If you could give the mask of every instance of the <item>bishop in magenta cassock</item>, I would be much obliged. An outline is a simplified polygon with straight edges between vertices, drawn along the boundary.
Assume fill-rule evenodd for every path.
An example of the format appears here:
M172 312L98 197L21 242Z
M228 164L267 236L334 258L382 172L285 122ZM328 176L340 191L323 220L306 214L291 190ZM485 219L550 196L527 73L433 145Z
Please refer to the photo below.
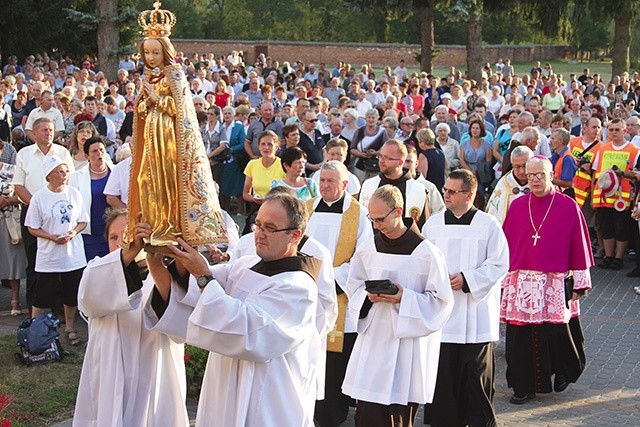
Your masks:
M509 272L503 283L500 319L507 323L506 338L507 380L514 393L510 403L520 404L532 399L536 393L548 393L552 391L551 378L554 374L553 390L559 392L578 379L585 365L582 333L579 321L579 298L591 288L590 267L594 265L587 225L579 207L574 200L554 189L551 183L553 176L551 164L546 158L535 156L527 162L527 177L532 192L514 201L507 214L503 227L510 248L510 263Z

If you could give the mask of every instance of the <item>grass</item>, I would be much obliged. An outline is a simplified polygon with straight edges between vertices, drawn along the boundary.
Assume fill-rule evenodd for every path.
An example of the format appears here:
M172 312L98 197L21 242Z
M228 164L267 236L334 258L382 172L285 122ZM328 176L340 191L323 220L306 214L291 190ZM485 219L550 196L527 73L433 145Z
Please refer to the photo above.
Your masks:
M0 393L11 395L15 399L8 409L9 419L13 422L12 427L27 427L44 426L71 417L75 403L84 351L84 347L77 348L68 346L64 348L69 354L60 362L26 367L14 358L17 347L15 335L0 336L0 359L3 363L0 376Z
M584 68L589 68L590 74L599 73L605 82L609 81L611 77L611 61L580 62L573 60L572 61L562 60L540 60L542 67L548 62L552 65L555 74L562 74L565 81L569 80L569 74L574 72L577 76L581 75ZM516 76L521 76L530 71L534 64L534 61L524 63L513 63ZM434 66L433 74L440 77L447 75L449 71L449 67ZM375 67L376 76L382 75L383 68ZM409 68L409 73L420 70L417 68ZM465 70L466 66L455 67L460 70ZM390 66L393 68L398 64L394 64ZM496 68L492 62L492 69Z

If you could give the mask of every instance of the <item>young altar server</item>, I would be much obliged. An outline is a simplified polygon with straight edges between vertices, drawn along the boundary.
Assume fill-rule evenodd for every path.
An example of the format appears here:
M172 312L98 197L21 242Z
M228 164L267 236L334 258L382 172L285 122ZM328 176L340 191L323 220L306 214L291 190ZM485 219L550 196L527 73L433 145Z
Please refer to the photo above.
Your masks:
M106 220L106 231L110 254L90 261L83 274L78 293L78 307L89 319L89 337L81 374L72 426L149 426L168 425L180 427L190 425L185 406L186 386L183 345L167 335L146 329L143 324L143 300L150 295L154 287L152 281L141 282L138 266L134 260L145 244L142 239L151 235L151 225L138 223L135 229L135 237L127 251L119 247L127 222L126 210L112 210Z
M351 267L347 282L350 318L357 322L358 336L347 368L342 392L358 400L355 419L357 427L389 427L397 425L412 425L419 405L432 401L436 378L440 344L441 329L449 317L453 304L453 297L442 252L422 236L413 219L403 217L404 203L400 190L390 185L383 185L374 192L368 204L369 217L378 233L358 247L351 261ZM389 293L367 291L366 281L385 279L392 283L384 286Z

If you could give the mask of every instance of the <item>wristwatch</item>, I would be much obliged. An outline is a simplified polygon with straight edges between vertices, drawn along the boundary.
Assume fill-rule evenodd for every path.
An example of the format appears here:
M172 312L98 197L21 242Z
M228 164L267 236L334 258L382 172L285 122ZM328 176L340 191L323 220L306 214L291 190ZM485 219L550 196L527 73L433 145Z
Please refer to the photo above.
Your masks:
M210 282L214 280L214 277L211 275L202 275L197 278L197 283L198 287L202 289Z

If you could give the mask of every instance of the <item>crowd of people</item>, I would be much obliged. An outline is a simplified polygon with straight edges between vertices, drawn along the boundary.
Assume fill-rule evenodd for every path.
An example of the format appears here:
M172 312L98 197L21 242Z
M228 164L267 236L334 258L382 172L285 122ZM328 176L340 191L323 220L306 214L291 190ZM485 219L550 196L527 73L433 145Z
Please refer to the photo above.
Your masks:
M175 356L165 361L160 357L133 377L156 379L133 393L137 403L121 416L138 426L157 408L154 416L184 424L184 367L178 356L185 341L211 350L198 411L198 425L309 425L338 426L356 399L356 425L379 426L413 423L418 405L426 404L425 423L435 426L495 425L493 343L499 340L499 321L506 322L507 378L514 404L524 404L538 393L561 392L578 379L585 365L579 301L591 289L592 250L601 269L621 270L631 246L635 248L635 267L626 276L640 278L640 235L634 219L640 219L636 183L640 176L640 74L614 76L609 83L587 69L565 77L538 63L519 75L508 60L484 65L482 81L472 81L454 67L443 77L408 70L403 61L377 74L370 65L288 63L261 55L249 65L240 51L222 55L175 54L185 76L206 152L230 235L237 234L230 215L246 215L243 236L230 238L228 248L208 247L210 266L182 239L182 252L170 246L174 263L155 253L146 256L151 281L142 282L134 263L151 231L139 220L128 249L118 249L125 227L137 99L145 92L144 61L137 55L123 57L115 80L110 81L93 61L41 55L9 59L0 77L0 205L5 221L0 222L0 278L11 291L11 315L23 314L19 281L27 279L26 305L32 316L61 304L68 343L79 346L83 340L74 328L77 306L90 317L90 328L115 328L118 336L132 333L116 324L129 321L144 339L145 352L158 347ZM90 409L86 400L97 377L106 379L113 366L105 362L105 372L82 373L83 402L76 410L77 426L114 416L113 406ZM124 379L112 378L101 393L127 386ZM96 366L101 350L89 340L88 353ZM123 285L116 295L109 296L113 277ZM161 369L168 382L155 377Z

